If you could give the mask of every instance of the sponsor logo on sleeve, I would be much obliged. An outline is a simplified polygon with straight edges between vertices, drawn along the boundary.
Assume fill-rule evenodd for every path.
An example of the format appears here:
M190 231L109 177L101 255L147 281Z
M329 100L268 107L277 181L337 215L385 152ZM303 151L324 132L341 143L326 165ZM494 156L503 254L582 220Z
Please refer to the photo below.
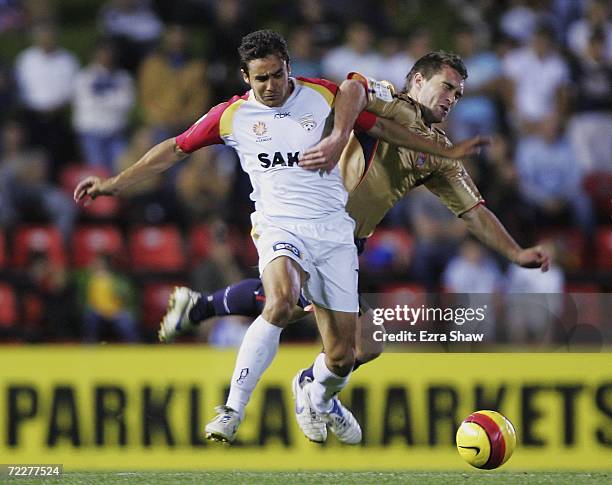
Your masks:
M374 97L383 100L381 101L389 102L393 101L393 95L392 91L387 83L378 81L371 80L370 85L370 90Z

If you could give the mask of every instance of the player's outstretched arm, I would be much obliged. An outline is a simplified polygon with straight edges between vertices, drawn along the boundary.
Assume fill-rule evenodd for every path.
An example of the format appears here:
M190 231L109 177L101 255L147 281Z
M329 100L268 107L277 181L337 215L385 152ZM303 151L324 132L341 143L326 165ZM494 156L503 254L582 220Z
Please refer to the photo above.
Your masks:
M536 246L524 249L518 245L495 215L483 205L480 204L461 215L471 233L475 235L479 240L492 249L498 252L511 261L525 268L541 268L542 272L548 271L550 264L550 257L546 251L540 246Z
M140 159L135 163L117 175L106 179L102 179L95 176L90 176L79 182L74 191L74 196L75 203L87 198L93 200L100 195L116 195L127 187L160 173L166 170L182 159L186 157L187 154L181 151L176 144L174 137L164 141L153 147Z
M426 138L390 119L378 117L373 127L367 132L372 136L383 140L393 145L421 152L425 152L440 157L459 159L469 157L478 154L481 148L489 143L489 139L486 137L477 136L464 141L450 148L438 144Z
M334 119L334 126L330 134L313 147L305 151L300 158L299 165L308 170L322 170L328 173L332 171L338 162L341 154L349 139L351 132L359 114L366 106L366 95L362 84L354 80L346 80L341 83L335 98Z

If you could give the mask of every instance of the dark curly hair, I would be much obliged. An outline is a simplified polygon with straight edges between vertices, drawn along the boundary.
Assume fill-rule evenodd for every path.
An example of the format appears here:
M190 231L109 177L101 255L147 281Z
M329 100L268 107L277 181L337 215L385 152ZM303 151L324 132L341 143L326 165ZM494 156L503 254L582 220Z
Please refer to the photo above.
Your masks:
M444 66L448 66L458 72L464 80L468 77L467 69L461 57L455 54L442 51L435 51L427 54L418 59L406 77L406 85L405 89L408 90L414 75L418 72L427 80L442 70Z
M248 73L248 62L257 59L261 59L271 55L276 55L281 59L289 63L289 54L287 44L284 38L276 32L269 30L260 30L250 33L242 38L241 44L238 48L238 52L240 59L240 68L246 73Z

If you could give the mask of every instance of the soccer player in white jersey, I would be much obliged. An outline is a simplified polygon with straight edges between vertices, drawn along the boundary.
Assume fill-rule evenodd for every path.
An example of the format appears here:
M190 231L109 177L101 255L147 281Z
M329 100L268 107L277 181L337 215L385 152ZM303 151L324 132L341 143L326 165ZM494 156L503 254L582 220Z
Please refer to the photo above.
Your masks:
M399 144L411 139L417 149L436 149L434 144L419 139L400 126L365 113L358 117L365 95L364 87L357 81L344 81L340 88L326 80L290 78L289 55L284 38L272 31L257 31L243 38L239 50L242 74L252 90L214 107L185 132L155 146L133 165L116 176L105 180L89 176L77 185L74 195L75 201L105 195L116 195L126 187L169 168L190 153L205 146L223 142L237 151L242 168L249 174L253 187L251 197L255 204L252 235L259 254L259 268L266 295L266 303L262 313L249 328L239 349L227 403L216 408L218 415L205 429L210 439L231 442L235 436L249 398L257 382L276 354L281 331L288 324L302 288L313 304L325 351L315 363L313 381L296 390L309 411L302 414L299 424L308 438L317 442L325 442L328 426L344 444L361 442L361 428L351 414L335 396L347 383L354 364L356 315L358 310L357 282L358 264L353 238L354 222L345 211L347 192L336 164L354 126L369 133ZM334 107L334 126L329 136L322 139L325 122Z

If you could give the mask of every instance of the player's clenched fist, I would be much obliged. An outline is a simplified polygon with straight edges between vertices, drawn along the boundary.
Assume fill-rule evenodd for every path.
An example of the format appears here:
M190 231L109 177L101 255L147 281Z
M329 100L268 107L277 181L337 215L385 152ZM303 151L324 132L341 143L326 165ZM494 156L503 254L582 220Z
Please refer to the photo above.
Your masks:
M348 136L341 136L333 133L323 139L315 146L305 151L299 158L299 166L307 170L319 170L330 173L337 164L344 148L348 140Z
M545 248L539 245L521 250L518 254L515 262L525 268L540 268L542 272L546 272L550 267L550 256Z

